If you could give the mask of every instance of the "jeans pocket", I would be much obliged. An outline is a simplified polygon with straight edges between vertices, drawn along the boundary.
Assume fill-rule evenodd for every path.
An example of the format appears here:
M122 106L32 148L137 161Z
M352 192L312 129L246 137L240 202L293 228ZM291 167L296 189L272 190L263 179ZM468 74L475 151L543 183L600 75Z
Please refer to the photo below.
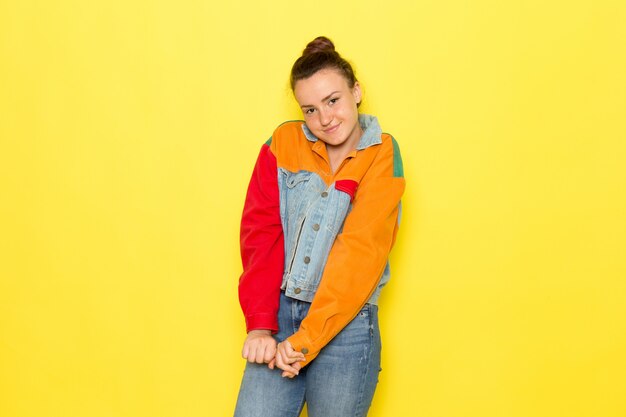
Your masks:
M371 305L369 304L365 304L362 308L357 315L359 317L365 317L369 318L371 314Z

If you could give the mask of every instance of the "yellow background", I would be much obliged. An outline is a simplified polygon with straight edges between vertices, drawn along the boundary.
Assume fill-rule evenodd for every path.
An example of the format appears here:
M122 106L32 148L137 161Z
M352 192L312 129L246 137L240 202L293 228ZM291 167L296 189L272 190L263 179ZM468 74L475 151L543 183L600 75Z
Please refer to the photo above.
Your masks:
M121 1L0 1L0 417L231 416L243 367L240 351L245 332L236 293L239 272L238 224L248 179L258 150L280 121L301 117L286 83L291 65L309 39L325 33L354 64L366 95L362 111L378 115L384 129L394 134L402 149L407 181L401 234L392 255L393 279L382 295L383 370L370 416L479 417L626 416L626 4L622 1L335 1L299 2Z

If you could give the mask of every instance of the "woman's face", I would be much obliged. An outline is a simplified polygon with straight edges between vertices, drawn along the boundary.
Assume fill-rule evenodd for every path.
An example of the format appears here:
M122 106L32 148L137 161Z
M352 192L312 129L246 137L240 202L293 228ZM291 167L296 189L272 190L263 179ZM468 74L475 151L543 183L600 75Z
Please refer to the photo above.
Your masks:
M347 151L354 149L357 145L362 133L358 120L357 104L361 101L361 91L358 82L350 89L346 78L334 69L322 69L310 77L296 82L294 89L294 95L303 112L306 124L313 134L329 146Z

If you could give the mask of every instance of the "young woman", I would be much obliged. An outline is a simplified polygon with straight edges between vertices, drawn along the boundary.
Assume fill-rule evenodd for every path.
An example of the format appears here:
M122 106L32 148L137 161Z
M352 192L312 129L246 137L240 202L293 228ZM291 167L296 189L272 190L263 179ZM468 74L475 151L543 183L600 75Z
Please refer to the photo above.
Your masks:
M248 189L241 225L241 251L244 270L239 282L239 296L248 331L242 353L247 362L234 416L297 417L306 402L309 417L366 416L379 378L381 345L378 326L377 303L381 289L389 279L388 257L398 230L401 198L405 185L399 147L391 135L383 133L375 117L359 114L361 88L349 63L339 55L328 38L319 37L308 44L301 57L294 63L291 74L291 86L305 120L282 123L262 147Z

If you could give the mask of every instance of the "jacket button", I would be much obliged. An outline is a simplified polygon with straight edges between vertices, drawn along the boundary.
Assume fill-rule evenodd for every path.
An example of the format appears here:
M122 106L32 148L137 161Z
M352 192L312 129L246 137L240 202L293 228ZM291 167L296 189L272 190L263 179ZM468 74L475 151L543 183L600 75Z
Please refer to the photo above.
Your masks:
M324 192L321 193L321 197L324 198L326 198L328 195L328 193L324 191Z
M314 224L312 227L314 231L318 231L320 229L320 225L318 224Z
M295 294L299 294L301 293L301 289L300 288L296 288L294 291Z
M309 350L307 348L303 348L301 351L301 353L306 354L304 355L308 354Z
M311 257L305 256L304 258L304 262L305 264L309 264L311 259L309 258Z

